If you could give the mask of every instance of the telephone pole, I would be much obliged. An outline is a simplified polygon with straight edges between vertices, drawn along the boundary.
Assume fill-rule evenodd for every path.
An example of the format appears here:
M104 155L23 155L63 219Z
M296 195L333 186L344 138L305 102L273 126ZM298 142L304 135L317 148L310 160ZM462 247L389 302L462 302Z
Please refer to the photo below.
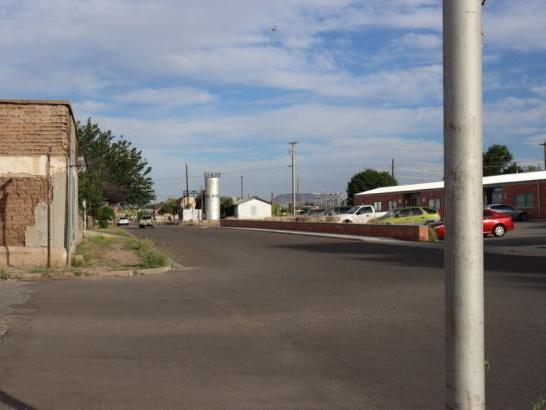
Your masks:
M185 166L186 182L186 201L185 208L189 208L189 183L188 170L188 166L186 162Z
M544 169L546 172L546 140L543 140L545 141L541 144L539 144L537 145L542 145L542 148L544 148Z
M446 409L485 409L484 316L484 277L482 211L483 204L482 165L482 2L478 0L443 0L444 126L444 159L446 244L444 253L445 275L445 323L446 373Z
M394 161L396 160L392 159L391 162L391 177L394 178Z
M241 193L240 194L240 198L243 199L244 197L243 182L243 178L245 177L241 176L240 177L240 189Z
M295 146L297 143L297 141L293 141L289 143L291 146L290 152L291 154L291 161L292 183L292 213L294 217L296 214L296 191L295 166Z

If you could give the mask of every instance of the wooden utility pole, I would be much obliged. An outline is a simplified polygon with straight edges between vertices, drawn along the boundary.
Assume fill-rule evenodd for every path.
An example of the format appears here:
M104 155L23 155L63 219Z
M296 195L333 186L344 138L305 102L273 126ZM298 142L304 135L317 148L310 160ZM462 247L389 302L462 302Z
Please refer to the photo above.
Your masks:
M290 149L291 156L291 160L292 182L292 213L294 217L296 214L296 190L295 157L295 145L297 144L297 140L289 143L291 146L291 151Z
M185 208L188 209L189 207L189 183L188 170L188 166L186 162L185 166L186 180L186 201Z
M394 161L396 160L392 159L391 162L391 177L394 178Z
M545 141L541 144L539 144L537 145L542 145L542 148L544 148L544 169L546 172L546 140L543 140Z

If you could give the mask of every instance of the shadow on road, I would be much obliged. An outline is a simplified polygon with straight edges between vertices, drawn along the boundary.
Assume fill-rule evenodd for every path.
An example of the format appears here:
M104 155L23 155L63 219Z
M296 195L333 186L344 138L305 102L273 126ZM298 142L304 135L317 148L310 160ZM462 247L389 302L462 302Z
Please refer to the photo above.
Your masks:
M392 265L411 267L422 267L444 269L443 249L428 249L413 247L399 247L391 245L381 245L353 242L332 242L330 243L313 243L277 245L276 247L283 249L314 253L346 255L361 261L384 263ZM496 273L511 273L502 279L516 279L520 280L525 277L525 282L529 285L533 282L537 287L546 288L546 258L508 255L485 254L485 269L487 274L497 277Z
M36 408L19 400L0 390L0 404L7 406L8 409L21 410L36 410Z

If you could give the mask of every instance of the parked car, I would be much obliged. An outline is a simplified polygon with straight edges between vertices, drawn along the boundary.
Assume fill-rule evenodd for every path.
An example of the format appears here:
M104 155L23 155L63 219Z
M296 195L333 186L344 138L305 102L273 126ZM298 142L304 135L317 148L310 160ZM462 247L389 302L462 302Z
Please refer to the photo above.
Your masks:
M483 210L483 234L486 236L491 234L497 237L501 237L505 235L506 232L514 229L514 225L511 216L503 214L487 209ZM444 239L445 235L445 226L443 220L432 224L430 225L435 231L439 239Z
M119 219L117 223L118 226L128 226L130 223L129 219L127 217L123 217Z
M325 210L323 214L326 216L335 216L346 213L352 208L349 206L337 206L335 207L329 208Z
M153 218L151 215L144 215L140 217L139 222L139 228L144 228L149 227L153 228L154 227Z
M440 220L440 216L437 209L425 207L404 207L392 210L382 217L375 221L380 224L405 225L425 225Z
M337 217L338 221L344 223L366 223L370 221L386 214L386 212L376 212L375 208L371 205L362 205L358 206L354 206L345 213L339 214Z
M490 204L483 208L485 209L489 209L496 212L510 215L514 221L526 221L528 218L528 214L526 211L512 207L512 206L504 204Z

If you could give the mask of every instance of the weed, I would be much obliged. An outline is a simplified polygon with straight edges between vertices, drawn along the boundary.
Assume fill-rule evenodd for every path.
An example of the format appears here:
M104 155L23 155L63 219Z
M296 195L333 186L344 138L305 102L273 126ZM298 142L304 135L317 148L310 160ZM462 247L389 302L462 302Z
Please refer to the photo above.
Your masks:
M84 259L78 258L80 260L74 262L77 267L87 266L101 259L101 257L107 249L115 242L120 239L114 238L109 238L102 236L96 236L87 238L83 241L77 246L76 253Z
M158 249L156 249L151 241L147 240L132 239L128 242L127 247L129 249L135 250L142 260L142 268L155 268L160 267L167 266L168 262L168 259L164 252Z
M30 272L33 273L37 273L44 274L49 272L49 268L48 268L45 266L37 267L32 268Z
M0 268L0 280L6 280L10 278L12 276L9 273L5 272L6 271L2 268Z
M533 403L532 404L531 410L542 410L546 409L546 400L541 398L537 401Z
M84 277L90 276L89 272L83 271L75 271L73 272L74 276L79 277L86 276Z

